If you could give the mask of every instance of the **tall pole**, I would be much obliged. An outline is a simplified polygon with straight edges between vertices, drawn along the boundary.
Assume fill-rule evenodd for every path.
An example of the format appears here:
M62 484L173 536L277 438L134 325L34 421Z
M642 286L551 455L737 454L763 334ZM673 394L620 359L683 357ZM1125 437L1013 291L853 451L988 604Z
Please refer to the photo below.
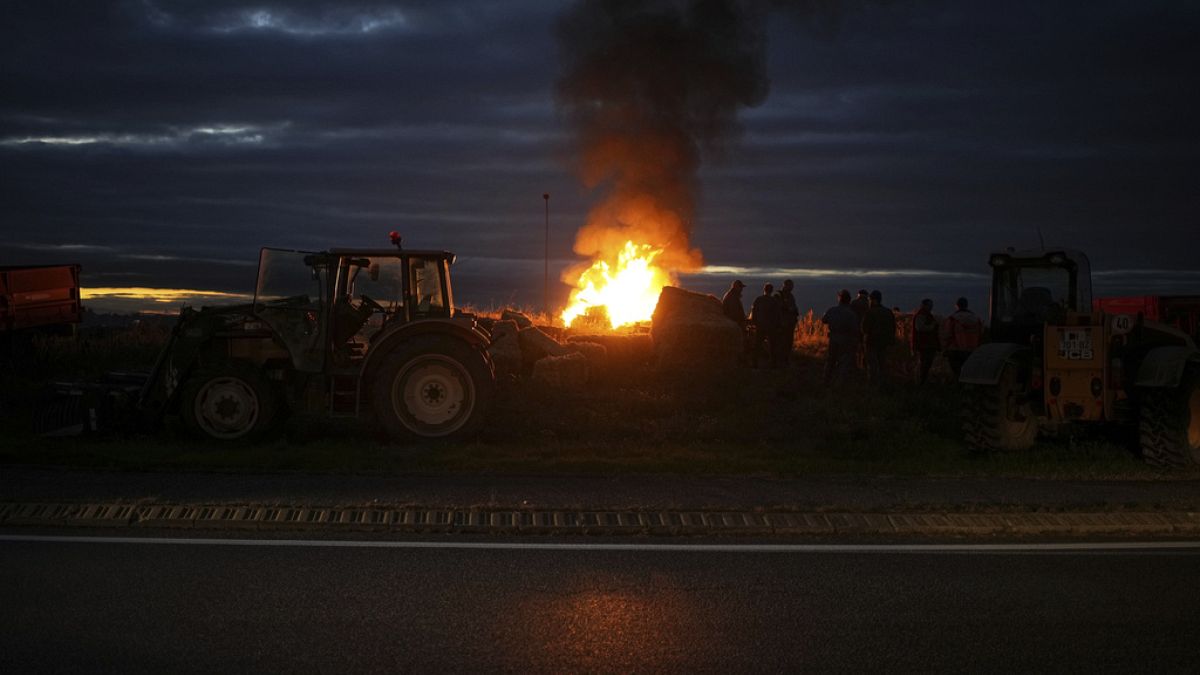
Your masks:
M549 230L548 211L549 193L544 193L543 197L545 205L545 246L544 269L543 300L543 310L549 317L550 313L548 295L548 269L549 247Z

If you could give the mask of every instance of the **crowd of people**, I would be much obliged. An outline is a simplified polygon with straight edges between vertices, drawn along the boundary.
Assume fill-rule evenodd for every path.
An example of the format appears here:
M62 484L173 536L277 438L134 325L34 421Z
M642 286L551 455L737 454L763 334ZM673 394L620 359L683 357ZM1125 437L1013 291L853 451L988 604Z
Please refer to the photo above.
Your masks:
M927 383L932 365L939 354L943 354L957 378L968 356L982 341L984 323L969 307L966 297L958 299L953 313L941 321L933 314L933 300L925 298L910 317L884 305L881 291L861 289L853 299L848 289L839 291L837 304L827 310L821 318L828 330L828 348L823 382L829 387L842 386L855 370L866 369L868 383L881 389L887 386L888 353L898 340L899 320L911 321L910 347L919 364L917 382L922 385ZM745 283L735 279L721 301L725 315L742 327L746 337L747 362L754 367L780 368L787 365L791 355L799 314L791 280L785 280L778 292L770 282L764 285L763 294L755 298L747 316L742 298Z
M746 284L736 279L722 300L724 314L744 328L747 338L747 351L750 364L755 367L779 368L787 365L791 354L795 332L799 319L799 311L793 292L793 283L790 279L784 281L779 291L775 291L772 283L764 284L762 295L755 298L747 317L741 295Z

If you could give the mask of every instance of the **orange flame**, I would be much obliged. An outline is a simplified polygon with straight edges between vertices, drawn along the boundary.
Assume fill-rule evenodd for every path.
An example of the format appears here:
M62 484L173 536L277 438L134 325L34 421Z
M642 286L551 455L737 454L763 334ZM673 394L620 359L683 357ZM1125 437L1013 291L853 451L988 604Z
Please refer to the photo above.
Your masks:
M651 319L663 286L675 284L676 280L671 272L655 264L655 259L664 251L645 244L637 244L628 239L618 252L615 259L599 259L581 272L571 293L569 304L560 317L568 327L581 316L593 316L602 310L613 329Z

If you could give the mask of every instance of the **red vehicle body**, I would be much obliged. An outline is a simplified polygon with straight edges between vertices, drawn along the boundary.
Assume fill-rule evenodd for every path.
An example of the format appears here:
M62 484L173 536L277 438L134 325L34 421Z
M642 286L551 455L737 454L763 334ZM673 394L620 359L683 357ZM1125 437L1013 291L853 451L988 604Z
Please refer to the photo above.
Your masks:
M1135 316L1140 315L1147 320L1174 326L1191 336L1200 343L1200 295L1189 295L1165 296L1151 295L1149 296L1133 296L1098 298L1093 301L1093 309L1112 315L1125 314Z
M62 327L80 323L82 319L82 310L79 281L80 264L47 266L0 266L0 334L32 328Z

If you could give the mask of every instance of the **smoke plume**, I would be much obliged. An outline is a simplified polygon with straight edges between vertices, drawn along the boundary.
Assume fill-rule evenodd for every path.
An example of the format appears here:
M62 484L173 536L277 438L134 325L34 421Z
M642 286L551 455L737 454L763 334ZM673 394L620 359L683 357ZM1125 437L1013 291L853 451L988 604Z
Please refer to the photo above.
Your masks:
M563 54L563 70L556 87L557 101L576 135L580 176L589 188L603 188L604 196L590 212L587 223L577 234L575 252L592 259L612 255L629 239L664 250L656 262L674 271L692 270L702 265L701 253L688 244L697 201L697 173L703 156L717 150L738 131L737 110L762 103L768 92L765 40L766 3L732 0L583 0L559 20L558 36ZM576 271L566 274L572 283Z

